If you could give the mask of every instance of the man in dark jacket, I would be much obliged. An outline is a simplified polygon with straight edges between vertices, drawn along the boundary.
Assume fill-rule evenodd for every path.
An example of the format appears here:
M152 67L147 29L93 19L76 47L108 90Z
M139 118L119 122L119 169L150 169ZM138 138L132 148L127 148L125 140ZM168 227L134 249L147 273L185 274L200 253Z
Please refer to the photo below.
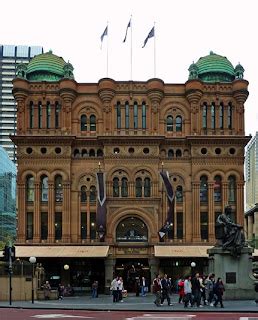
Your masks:
M199 273L196 273L194 277L192 279L192 286L193 302L193 306L196 302L197 307L202 307L201 303L200 305L201 299L201 284L199 278Z
M162 295L161 301L161 305L162 305L165 299L166 299L169 306L173 306L172 305L170 301L170 297L169 294L171 287L171 283L168 279L167 274L165 274L161 281Z

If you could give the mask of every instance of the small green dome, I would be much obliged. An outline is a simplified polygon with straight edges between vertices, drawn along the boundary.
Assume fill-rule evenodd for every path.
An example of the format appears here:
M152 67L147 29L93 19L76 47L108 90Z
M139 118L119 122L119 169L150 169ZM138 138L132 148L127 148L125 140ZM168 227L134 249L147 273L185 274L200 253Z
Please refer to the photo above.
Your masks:
M234 80L235 78L235 73L233 65L231 63L226 57L210 52L210 54L204 57L202 57L197 61L196 65L198 69L198 78L203 81L206 82L230 82Z
M26 76L27 80L42 81L57 81L63 78L65 73L64 68L66 64L66 63L63 58L53 54L51 50L49 52L37 55L30 61L27 67Z

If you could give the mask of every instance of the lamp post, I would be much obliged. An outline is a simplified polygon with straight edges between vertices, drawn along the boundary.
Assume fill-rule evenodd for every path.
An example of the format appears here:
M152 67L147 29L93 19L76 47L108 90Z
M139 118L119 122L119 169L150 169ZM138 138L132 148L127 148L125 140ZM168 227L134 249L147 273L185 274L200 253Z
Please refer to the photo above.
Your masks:
M29 261L32 265L32 302L34 305L34 266L36 262L36 257L33 256L29 258Z
M195 262L191 262L190 266L191 264L191 275L194 276L194 268L196 267L196 263Z
M69 270L69 265L67 264L64 265L64 270Z

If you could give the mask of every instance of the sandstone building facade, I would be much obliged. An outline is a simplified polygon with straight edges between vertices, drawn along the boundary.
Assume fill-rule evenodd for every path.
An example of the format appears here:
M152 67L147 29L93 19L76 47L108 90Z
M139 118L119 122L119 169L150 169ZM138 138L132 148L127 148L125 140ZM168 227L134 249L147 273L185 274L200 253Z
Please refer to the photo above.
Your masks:
M94 277L99 279L102 287L108 287L114 273L123 274L127 287L133 289L135 279L143 273L149 278L159 271L166 272L173 276L188 272L191 261L196 261L198 270L204 271L208 262L206 249L215 244L215 219L228 203L233 207L233 220L243 225L244 215L244 148L250 138L245 136L244 119L244 104L248 96L248 82L243 79L243 68L240 64L234 68L228 59L212 52L189 67L189 79L183 84L164 83L161 79L151 79L147 81L118 81L108 78L100 79L98 83L78 83L74 80L72 65L50 52L36 56L27 66L19 65L17 78L13 82L13 93L17 102L17 134L12 138L17 147L18 182L18 218L17 255L24 258L34 255L43 264L48 276L58 275L75 286L87 286ZM106 221L104 241L100 241L96 225L97 199L98 195L96 176L97 171L105 173L106 201ZM158 232L166 221L168 204L166 194L159 175L162 170L168 171L176 196L172 222L163 242L159 240ZM69 270L63 270L64 264L69 265Z

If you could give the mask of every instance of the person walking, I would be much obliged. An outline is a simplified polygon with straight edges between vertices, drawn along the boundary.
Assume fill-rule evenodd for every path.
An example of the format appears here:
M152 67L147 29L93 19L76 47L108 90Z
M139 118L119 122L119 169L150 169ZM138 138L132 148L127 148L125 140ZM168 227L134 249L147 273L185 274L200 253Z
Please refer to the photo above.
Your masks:
M44 296L45 300L49 300L50 298L50 293L51 287L49 283L49 281L46 281L44 285L43 284L43 288Z
M168 279L167 274L164 274L164 276L161 281L161 287L162 291L161 300L161 304L162 306L165 299L166 299L168 304L168 306L172 306L170 299L170 295L169 295L171 284L169 280Z
M184 306L186 309L189 305L189 303L192 308L193 304L192 293L192 288L191 275L189 275L185 278L184 283L184 296L185 294L184 301Z
M141 296L144 297L146 296L146 293L148 289L148 286L146 278L143 276L142 275L140 282Z
M192 286L193 302L193 306L196 302L196 306L199 307L203 307L200 302L201 302L201 289L200 276L198 271L192 279Z
M95 280L92 285L92 298L97 298L98 296L98 281Z
M154 302L156 306L160 306L161 304L161 288L160 279L158 275L153 281L153 285L152 289L154 296L155 294L155 298Z
M111 284L110 289L112 293L113 299L113 303L118 302L118 279L119 279L117 275L112 281Z
M117 282L118 288L117 286L118 294L118 300L119 302L123 302L123 292L124 288L123 283L123 278L121 277L120 276Z
M209 274L208 278L207 279L205 287L206 295L206 300L207 300L209 305L212 306L213 306L214 292L214 279L215 275L213 274Z
M225 289L223 282L221 278L218 278L217 281L214 286L214 292L216 296L215 303L214 302L214 307L216 307L220 302L221 308L225 308L224 307L222 299Z
M178 303L183 303L184 295L185 297L184 288L184 280L182 276L178 281L177 283L179 298Z
M62 300L64 296L64 286L60 283L58 287L58 300Z

